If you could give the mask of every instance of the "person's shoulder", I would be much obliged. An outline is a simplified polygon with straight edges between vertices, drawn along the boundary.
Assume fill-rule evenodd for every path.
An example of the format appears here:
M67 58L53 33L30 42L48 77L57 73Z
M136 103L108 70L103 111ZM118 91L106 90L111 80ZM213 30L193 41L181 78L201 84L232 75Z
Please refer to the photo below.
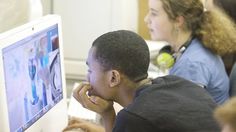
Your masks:
M172 98L172 95L176 95L173 97L177 97L179 96L184 97L182 96L189 98L198 100L199 97L204 98L209 101L211 101L210 97L205 89L201 86L191 81L181 77L174 75L168 75L166 76L160 77L153 80L153 85L155 86L152 86L149 91L152 91L148 93L151 94L156 94L160 97L162 96L166 96L166 94L170 94L171 95L170 97ZM162 85L158 87L158 88L154 85L157 84L161 81ZM155 89L156 88L158 89L154 90L151 90L151 89ZM197 93L198 97L194 95L196 95Z
M193 39L191 45L190 43L189 48L188 47L186 51L187 52L191 52L193 54L197 54L199 56L208 56L212 57L214 56L215 58L216 54L215 54L208 49L208 48L204 46L203 42L201 42L198 38L194 38L196 39ZM189 51L187 50L189 49Z
M140 88L136 91L136 97L148 95L149 96L153 94L156 96L157 95L161 93L159 92L163 90L166 91L173 91L177 90L177 94L180 90L183 90L187 88L193 89L194 88L201 88L200 86L194 83L193 82L179 76L173 75L168 75L164 76L158 77L154 79L152 79L152 83L148 85L145 85Z
M217 62L218 64L220 60L220 59L218 55L214 53L204 46L204 44L198 39L196 38L192 40L192 42L186 50L183 55L184 56L180 58L181 61L186 60L184 61L188 60L187 61L192 63L195 62L202 64L213 65Z
M183 85L187 84L190 85L197 86L197 87L199 86L194 83L186 79L179 76L173 75L167 75L165 76L159 77L152 80L152 84L160 84L160 83L164 85L174 85L176 83L181 83Z
M195 97L194 94L199 93L201 97L208 97L208 95L205 89L193 82L185 79L181 77L173 75L168 75L160 77L152 80L152 84L144 87L144 88L139 90L136 94L136 96L133 104L131 105L136 107L140 107L143 105L152 107L152 102L153 104L158 103L152 98L155 98L159 100L163 99L168 100L177 99L175 98L183 97L190 98ZM149 102L149 104L148 104L144 102Z

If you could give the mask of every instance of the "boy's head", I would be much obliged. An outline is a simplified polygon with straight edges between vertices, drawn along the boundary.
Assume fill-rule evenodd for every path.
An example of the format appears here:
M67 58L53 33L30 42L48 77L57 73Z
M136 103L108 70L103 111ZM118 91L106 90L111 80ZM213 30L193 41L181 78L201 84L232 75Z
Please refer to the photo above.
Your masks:
M102 35L96 39L93 43L88 56L87 60L87 64L89 68L88 73L88 80L95 91L95 94L99 95L109 100L109 95L105 95L110 92L102 88L113 87L119 85L123 77L130 81L135 83L147 78L148 75L147 72L150 60L149 50L147 45L144 39L135 33L130 31L124 30L118 30L120 31L109 32Z
M150 60L149 50L147 45L146 43L140 36L133 32L124 30L120 30L118 31L110 32L103 35L96 39L93 43L92 47L96 49L95 57L104 69L104 71L115 69L127 76L130 80L135 81L139 81L143 79L147 78L147 72Z

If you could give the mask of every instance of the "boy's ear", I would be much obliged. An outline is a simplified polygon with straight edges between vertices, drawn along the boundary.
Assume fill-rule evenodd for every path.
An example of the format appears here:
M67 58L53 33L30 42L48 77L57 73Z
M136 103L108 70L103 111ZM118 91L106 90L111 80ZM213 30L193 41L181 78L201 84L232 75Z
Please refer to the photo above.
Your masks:
M119 83L120 85L121 77L120 72L116 70L111 70L110 72L109 70L109 75L110 87L113 87L118 85Z

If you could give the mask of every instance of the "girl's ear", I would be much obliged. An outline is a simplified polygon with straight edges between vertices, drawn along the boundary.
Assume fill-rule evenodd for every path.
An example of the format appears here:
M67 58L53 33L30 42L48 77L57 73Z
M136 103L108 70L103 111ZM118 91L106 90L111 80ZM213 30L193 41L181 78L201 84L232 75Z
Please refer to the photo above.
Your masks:
M183 28L185 22L185 18L182 16L178 16L177 18L176 16L175 26L178 28Z
M119 83L120 85L121 77L120 72L116 70L111 70L111 72L110 70L108 74L109 74L110 87L113 87L118 85Z

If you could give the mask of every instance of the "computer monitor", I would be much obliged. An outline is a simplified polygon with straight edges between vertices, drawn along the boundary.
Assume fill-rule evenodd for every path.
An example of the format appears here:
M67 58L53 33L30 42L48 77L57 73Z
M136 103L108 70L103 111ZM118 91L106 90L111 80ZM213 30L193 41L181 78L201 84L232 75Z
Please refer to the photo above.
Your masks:
M11 30L4 33L0 34L0 105L0 115L1 119L0 124L0 132L19 132L23 131L34 132L58 132L63 130L67 124L67 110L66 95L63 56L61 29L61 24L60 17L56 15L48 15L19 27Z

